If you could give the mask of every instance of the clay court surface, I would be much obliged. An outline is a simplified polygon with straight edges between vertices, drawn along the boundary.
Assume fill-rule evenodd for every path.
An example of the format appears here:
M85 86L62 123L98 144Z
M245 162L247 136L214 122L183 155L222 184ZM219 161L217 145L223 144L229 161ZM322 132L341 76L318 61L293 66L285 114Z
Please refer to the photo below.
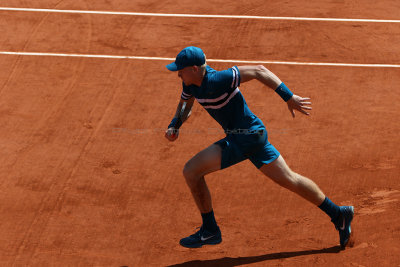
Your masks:
M313 66L280 64L263 64L277 75L298 95L311 97L313 104L312 115L292 118L283 101L271 90L254 81L244 84L240 88L252 111L264 121L269 132L269 140L282 154L293 170L313 179L336 204L354 204L356 214L353 224L355 245L340 252L338 235L327 215L304 200L275 184L263 175L248 161L205 177L213 197L215 214L222 231L223 241L220 245L193 249L180 248L179 239L193 233L200 224L201 219L182 175L183 165L197 152L225 136L217 124L197 102L176 143L164 139L164 130L172 118L181 93L180 81L176 74L168 72L165 66L169 61L154 60L46 56L0 55L0 266L7 266L278 266L400 266L400 107L400 23L276 20L220 18L194 18L9 11L0 12L0 51L160 57L173 58L185 45L201 46L209 59L368 64L392 64L392 67ZM11 7L134 12L370 19L400 20L400 4L396 0L374 1L279 1L130 1L126 0L98 1L21 1L3 0L0 7ZM238 63L210 63L211 67L222 70Z

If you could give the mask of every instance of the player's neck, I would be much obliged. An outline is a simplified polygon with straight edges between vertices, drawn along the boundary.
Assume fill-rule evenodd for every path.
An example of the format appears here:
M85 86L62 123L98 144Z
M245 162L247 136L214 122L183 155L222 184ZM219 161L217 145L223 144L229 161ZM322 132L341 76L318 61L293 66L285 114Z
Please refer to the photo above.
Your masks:
M200 87L205 76L206 72L205 68L201 73L200 71L197 77L196 76L196 80L193 84L199 87Z

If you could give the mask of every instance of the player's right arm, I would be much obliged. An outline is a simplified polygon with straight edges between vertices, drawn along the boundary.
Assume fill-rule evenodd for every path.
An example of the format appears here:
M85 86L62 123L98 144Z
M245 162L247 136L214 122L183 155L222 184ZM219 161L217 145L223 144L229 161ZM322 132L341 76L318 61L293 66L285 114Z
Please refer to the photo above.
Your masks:
M308 105L311 105L310 98L306 97L301 97L292 93L280 79L273 73L262 65L256 65L252 66L238 66L240 73L240 78L241 83L256 79L277 92L287 104L288 108L294 118L295 114L294 110L300 111L302 113L306 115L310 115L307 111L313 109Z
M165 137L170 141L174 141L178 138L180 125L185 122L188 118L190 116L192 107L194 102L194 97L192 97L186 100L181 98L179 103L178 104L175 115L171 123L175 121L179 124L179 128L178 126L177 128L170 124L168 128L165 133Z
M256 79L272 89L276 89L282 82L276 75L262 65L250 65L246 66L238 66L238 70L240 71L240 79L241 83L244 83L251 80Z

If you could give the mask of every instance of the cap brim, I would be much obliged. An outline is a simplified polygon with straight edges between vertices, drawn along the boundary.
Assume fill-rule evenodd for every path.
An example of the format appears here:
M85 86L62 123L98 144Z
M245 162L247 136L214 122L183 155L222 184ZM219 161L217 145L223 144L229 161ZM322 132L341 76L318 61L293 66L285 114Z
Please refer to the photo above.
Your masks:
M173 62L167 65L166 66L167 69L171 71L177 71L178 69L178 67L175 62Z

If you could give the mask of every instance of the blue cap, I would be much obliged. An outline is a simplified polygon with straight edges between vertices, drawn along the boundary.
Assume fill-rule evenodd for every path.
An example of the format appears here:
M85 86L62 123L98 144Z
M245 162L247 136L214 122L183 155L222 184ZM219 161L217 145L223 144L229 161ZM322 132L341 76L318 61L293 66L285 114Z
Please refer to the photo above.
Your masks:
M195 66L193 65L200 66L204 64L205 64L206 60L205 55L201 49L197 47L191 46L183 49L177 56L175 62L172 63L165 66L171 71L177 71L189 66Z

